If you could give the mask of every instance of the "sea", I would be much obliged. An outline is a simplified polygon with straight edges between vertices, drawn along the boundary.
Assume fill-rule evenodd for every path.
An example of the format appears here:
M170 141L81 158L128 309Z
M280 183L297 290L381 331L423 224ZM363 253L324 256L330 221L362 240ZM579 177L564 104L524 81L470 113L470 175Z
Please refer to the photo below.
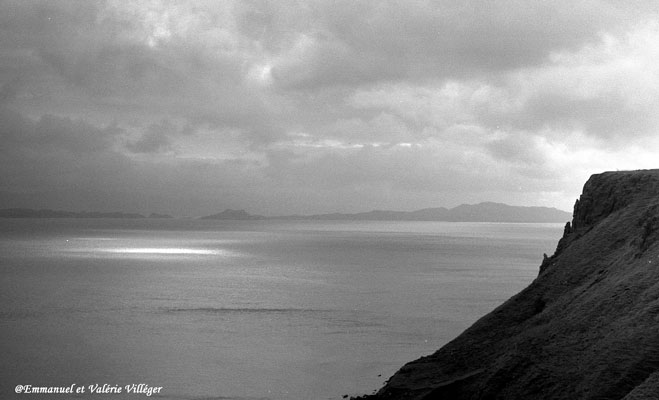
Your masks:
M535 279L544 253L552 254L561 235L562 224L341 221L231 221L179 219L0 219L0 398L33 399L188 399L192 400L329 399L372 393L405 363L432 353ZM29 394L33 390L70 387L68 394Z

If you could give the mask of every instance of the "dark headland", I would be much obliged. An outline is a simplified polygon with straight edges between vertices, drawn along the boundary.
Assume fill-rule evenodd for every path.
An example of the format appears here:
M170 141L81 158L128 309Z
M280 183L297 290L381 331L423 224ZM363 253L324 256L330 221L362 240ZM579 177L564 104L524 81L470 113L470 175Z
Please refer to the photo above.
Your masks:
M554 255L543 260L538 277L528 287L482 318L455 339L433 354L408 363L390 378L387 384L374 395L359 397L370 400L391 399L419 400L442 399L563 399L622 400L659 399L659 169L628 172L608 172L591 176L575 206L572 221L567 224Z

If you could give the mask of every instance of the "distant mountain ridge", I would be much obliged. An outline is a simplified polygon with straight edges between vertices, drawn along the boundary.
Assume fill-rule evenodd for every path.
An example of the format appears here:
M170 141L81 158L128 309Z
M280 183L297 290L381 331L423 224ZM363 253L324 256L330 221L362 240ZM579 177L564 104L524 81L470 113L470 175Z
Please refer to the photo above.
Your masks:
M483 202L474 205L464 204L450 209L445 207L429 208L413 211L374 210L360 213L335 213L304 215L292 215L268 217L267 216L251 214L244 210L227 209L219 213L201 217L198 219L207 220L343 220L368 221L436 221L459 222L514 222L521 223L564 222L572 218L570 213L550 207L536 207L513 206L501 203L489 202ZM152 213L147 217L137 213L113 212L78 212L46 209L10 208L0 210L0 218L123 218L127 219L156 218L173 218L169 215Z
M450 209L444 207L423 209L409 212L403 211L376 210L359 213L336 213L305 215L293 215L270 217L250 214L244 210L234 210L228 209L223 212L203 217L201 219L236 220L261 220L266 219L289 220L348 220L371 221L436 221L459 222L516 222L520 223L565 222L571 218L571 213L548 207L531 207L513 206L501 203L486 202L473 205L464 204Z
M244 210L239 210L227 209L219 213L207 216L202 217L199 219L206 220L258 220L267 219L267 217L259 215L254 215L250 214Z

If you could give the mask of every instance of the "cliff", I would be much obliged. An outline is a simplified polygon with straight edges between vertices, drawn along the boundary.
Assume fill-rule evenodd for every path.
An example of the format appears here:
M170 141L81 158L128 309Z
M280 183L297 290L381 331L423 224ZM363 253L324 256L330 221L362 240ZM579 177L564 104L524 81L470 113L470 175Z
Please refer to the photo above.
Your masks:
M608 172L592 176L584 186L583 193L575 205L572 222L568 223L554 255L543 260L538 277L528 287L482 318L459 336L435 353L404 365L377 394L362 399L593 399L614 399L635 400L659 398L659 169L628 172Z

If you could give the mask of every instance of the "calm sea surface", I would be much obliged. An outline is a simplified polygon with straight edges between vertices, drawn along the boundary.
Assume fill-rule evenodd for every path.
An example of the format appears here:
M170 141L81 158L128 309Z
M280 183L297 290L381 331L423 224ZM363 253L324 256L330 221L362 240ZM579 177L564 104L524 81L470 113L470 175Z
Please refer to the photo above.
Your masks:
M544 252L551 255L562 232L562 224L504 224L427 222L221 221L171 220L0 219L0 398L40 399L101 398L110 400L147 398L144 394L66 395L14 395L15 385L58 386L105 384L122 387L136 382L164 388L150 398L187 399L339 399L344 395L370 393L406 362L431 353L535 279Z

